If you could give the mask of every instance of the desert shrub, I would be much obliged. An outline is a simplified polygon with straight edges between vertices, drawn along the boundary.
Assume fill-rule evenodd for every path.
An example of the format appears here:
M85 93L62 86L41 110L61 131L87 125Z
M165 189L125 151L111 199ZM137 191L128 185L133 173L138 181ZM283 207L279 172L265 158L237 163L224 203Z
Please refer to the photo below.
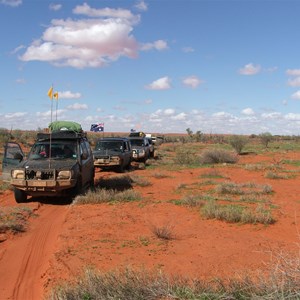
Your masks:
M208 164L227 163L235 163L239 160L238 159L237 155L233 154L233 153L226 150L220 149L207 149L209 150L204 150L202 154L201 153L200 162L203 164Z
M267 171L264 175L265 178L272 179L287 179L289 178L285 175L279 174L275 172L271 171Z
M151 225L151 230L152 232L157 238L165 240L172 240L176 238L174 231L174 226L170 225L171 224L168 224L160 226L155 225Z
M272 253L272 261L254 276L241 275L235 278L224 279L218 278L208 281L193 279L181 276L169 277L159 271L132 270L128 268L124 270L117 270L106 273L90 268L86 268L81 276L71 282L65 282L54 287L47 299L50 300L89 300L94 299L129 300L140 300L145 299L149 300L168 299L204 299L202 300L241 299L247 300L254 299L269 300L278 299L288 299L295 300L300 298L300 256L282 253Z
M219 170L218 170L214 168L213 168L209 170L203 173L202 173L200 177L203 178L223 178L223 175L220 174Z
M275 222L271 214L270 210L261 205L257 206L254 212L248 208L242 206L236 205L220 205L215 200L210 200L204 205L202 209L202 215L208 219L215 219L225 221L231 223L244 223L255 224L259 223L264 224L271 224Z
M244 136L242 136L234 135L229 138L229 143L233 148L236 152L237 154L241 154L243 149L248 142L248 138Z
M190 194L185 196L180 200L181 204L186 205L191 207L202 206L204 202L203 201L200 196L194 195L190 195Z
M135 191L133 190L127 190L119 192L120 191L113 190L101 189L97 188L95 191L90 190L84 195L80 195L76 196L73 202L73 204L97 204L109 202L127 202L141 200L141 195Z
M151 186L152 184L149 180L144 177L136 175L131 175L130 178L132 179L132 183L135 185L143 187L147 186Z
M259 134L259 138L260 138L262 144L267 148L269 143L271 142L273 138L271 133L267 132L264 132L264 133Z
M188 148L182 147L180 147L176 149L176 151L174 161L174 163L181 165L199 165L200 163L199 157L197 156L195 152Z
M4 233L9 231L15 233L24 232L26 229L28 218L34 214L32 209L28 207L18 207L16 208L0 209L0 233Z
M272 186L268 185L259 185L251 182L245 183L237 184L233 182L225 182L216 186L215 190L217 193L224 194L240 195L249 194L257 195L258 194L269 194L273 192Z

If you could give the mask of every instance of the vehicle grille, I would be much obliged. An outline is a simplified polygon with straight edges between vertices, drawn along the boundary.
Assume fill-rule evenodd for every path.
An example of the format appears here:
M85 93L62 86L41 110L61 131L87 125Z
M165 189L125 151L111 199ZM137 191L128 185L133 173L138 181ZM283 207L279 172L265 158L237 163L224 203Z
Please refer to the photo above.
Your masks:
M25 172L25 179L28 180L34 180L38 179L43 180L55 180L56 176L56 172L54 169L38 170L30 170L26 169Z

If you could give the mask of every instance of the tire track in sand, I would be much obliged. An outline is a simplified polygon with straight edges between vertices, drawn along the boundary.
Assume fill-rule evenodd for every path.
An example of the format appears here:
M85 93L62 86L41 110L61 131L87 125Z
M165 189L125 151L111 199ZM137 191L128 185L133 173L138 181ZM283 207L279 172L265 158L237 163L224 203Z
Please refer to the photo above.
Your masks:
M9 244L0 261L0 300L32 300L43 299L43 286L44 284L43 277L49 267L49 261L54 252L57 240L68 211L68 206L60 206L42 205L38 211L39 216L32 220L29 231L22 236L15 239Z

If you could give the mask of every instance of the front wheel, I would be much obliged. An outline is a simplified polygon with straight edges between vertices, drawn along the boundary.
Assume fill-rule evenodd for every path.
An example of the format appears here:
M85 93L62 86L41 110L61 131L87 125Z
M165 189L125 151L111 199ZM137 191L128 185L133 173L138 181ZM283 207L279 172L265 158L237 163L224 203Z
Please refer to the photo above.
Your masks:
M16 188L14 188L14 193L15 201L18 203L22 203L27 201L27 194L22 190L20 190Z

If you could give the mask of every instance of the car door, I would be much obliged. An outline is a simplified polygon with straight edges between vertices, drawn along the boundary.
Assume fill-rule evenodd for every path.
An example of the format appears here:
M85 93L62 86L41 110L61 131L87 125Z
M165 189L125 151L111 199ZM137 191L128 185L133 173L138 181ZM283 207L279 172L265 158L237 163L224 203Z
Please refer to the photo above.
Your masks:
M4 145L4 154L2 164L2 180L7 182L10 181L11 175L11 170L15 167L22 161L25 156L19 144L18 144L14 142L9 142Z

